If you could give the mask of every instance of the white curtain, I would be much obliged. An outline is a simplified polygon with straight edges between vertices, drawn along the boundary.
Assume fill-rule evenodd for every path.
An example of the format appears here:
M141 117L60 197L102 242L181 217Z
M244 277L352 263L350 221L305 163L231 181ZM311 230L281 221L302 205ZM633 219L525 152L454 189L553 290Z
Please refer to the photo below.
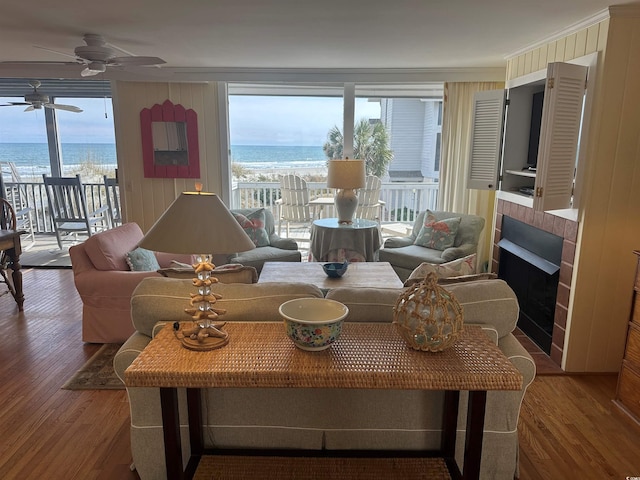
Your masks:
M485 218L485 228L479 242L477 262L478 271L490 270L493 218L495 195L494 191L470 190L466 187L469 158L473 97L476 92L486 90L504 89L504 82L445 82L444 90L442 137L438 204L439 210L478 215Z

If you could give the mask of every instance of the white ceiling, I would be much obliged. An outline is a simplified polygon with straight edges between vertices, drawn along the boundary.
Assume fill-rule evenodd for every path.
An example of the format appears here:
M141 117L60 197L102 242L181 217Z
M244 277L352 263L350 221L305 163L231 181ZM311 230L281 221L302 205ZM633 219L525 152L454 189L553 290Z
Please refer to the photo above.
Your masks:
M77 77L83 66L40 63L29 65L14 62L67 62L73 59L36 47L72 54L75 47L83 44L83 33L101 33L109 42L136 55L159 56L168 63L164 66L132 69L137 77L143 72L159 78L180 72L186 80L189 73L275 69L401 69L504 68L507 56L552 36L601 13L610 5L630 3L634 0L238 0L107 0L98 1L56 0L0 0L0 77ZM122 78L123 72L110 67L103 78Z

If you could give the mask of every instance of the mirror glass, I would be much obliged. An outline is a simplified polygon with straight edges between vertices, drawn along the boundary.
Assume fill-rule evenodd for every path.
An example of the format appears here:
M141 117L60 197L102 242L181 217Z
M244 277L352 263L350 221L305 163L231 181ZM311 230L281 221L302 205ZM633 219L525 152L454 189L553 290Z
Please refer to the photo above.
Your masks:
M187 134L187 126L186 122L165 122L151 121L154 156L154 164L158 166L177 165L188 166L189 164Z

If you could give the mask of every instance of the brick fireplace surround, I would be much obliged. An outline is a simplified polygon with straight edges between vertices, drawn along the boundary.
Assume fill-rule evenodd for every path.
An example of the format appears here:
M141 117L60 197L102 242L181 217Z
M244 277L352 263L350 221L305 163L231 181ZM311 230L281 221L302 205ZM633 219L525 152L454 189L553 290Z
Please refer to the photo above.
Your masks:
M571 282L576 245L578 226L577 222L543 212L536 212L531 208L504 200L499 198L497 208L496 228L494 232L493 243L492 266L491 271L497 274L499 263L499 250L498 243L501 238L502 220L504 215L508 216L527 224L551 233L563 238L563 243L558 287L556 301L550 358L556 365L561 366L566 326Z

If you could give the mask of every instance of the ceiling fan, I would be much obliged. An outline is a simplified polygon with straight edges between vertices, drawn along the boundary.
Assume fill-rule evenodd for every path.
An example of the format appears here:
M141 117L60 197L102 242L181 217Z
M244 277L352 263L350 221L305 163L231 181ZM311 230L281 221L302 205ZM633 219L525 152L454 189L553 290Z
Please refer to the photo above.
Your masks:
M78 107L70 105L66 105L55 103L51 103L49 96L41 93L38 90L42 82L35 80L32 81L28 84L33 87L33 92L29 93L24 96L24 102L11 102L1 105L0 106L12 106L27 105L27 108L23 111L31 111L44 108L58 109L78 113L84 111Z
M81 72L81 76L85 77L99 74L105 72L108 66L120 66L124 67L133 66L155 66L167 63L162 59L157 57L139 56L134 55L114 45L107 43L101 35L95 34L86 34L82 37L86 45L80 46L74 49L74 55L64 53L40 47L51 52L75 58L75 61L86 66ZM117 56L116 50L123 52L127 56Z

